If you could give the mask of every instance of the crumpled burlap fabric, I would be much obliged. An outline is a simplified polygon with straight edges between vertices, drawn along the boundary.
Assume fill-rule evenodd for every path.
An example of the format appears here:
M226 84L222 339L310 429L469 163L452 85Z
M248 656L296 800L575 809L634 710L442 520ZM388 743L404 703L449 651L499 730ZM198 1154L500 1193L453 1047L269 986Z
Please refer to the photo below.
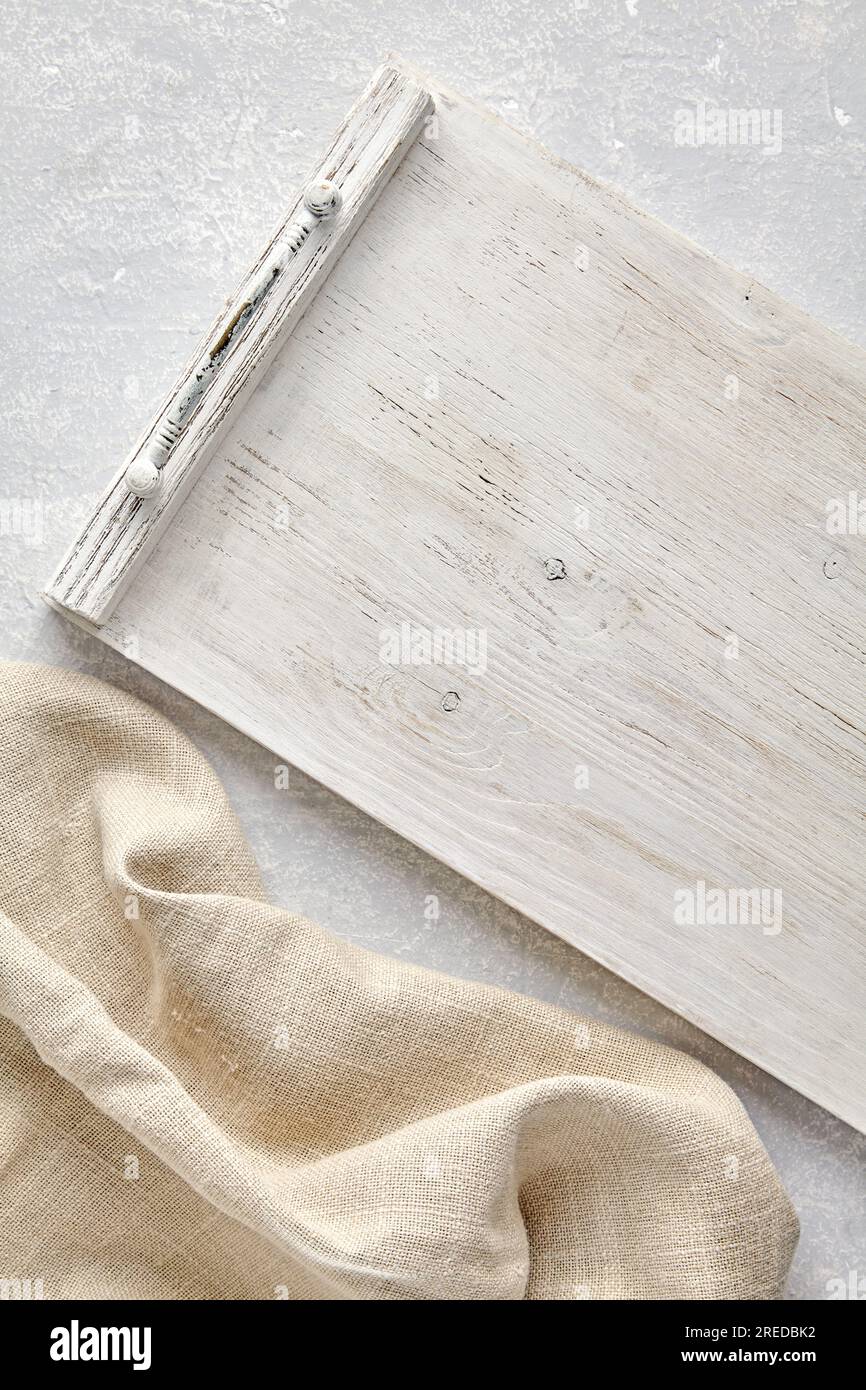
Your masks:
M0 1279L42 1279L45 1297L209 1299L524 1299L773 1298L780 1293L797 1238L796 1217L744 1110L725 1083L689 1056L527 998L450 978L356 948L264 899L253 859L216 776L193 746L159 715L126 694L73 672L3 663L0 756Z

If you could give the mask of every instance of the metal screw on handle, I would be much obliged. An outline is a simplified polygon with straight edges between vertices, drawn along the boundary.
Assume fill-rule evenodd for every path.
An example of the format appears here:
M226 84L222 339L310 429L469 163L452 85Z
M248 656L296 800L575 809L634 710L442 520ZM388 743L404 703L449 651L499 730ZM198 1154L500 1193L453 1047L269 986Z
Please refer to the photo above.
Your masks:
M320 180L305 189L302 211L272 250L243 303L221 333L217 341L193 370L156 426L147 449L130 464L125 473L125 482L130 494L145 499L154 497L159 490L162 471L193 410L240 328L247 323L287 264L298 251L318 224L337 215L342 204L342 196L338 188L328 180Z

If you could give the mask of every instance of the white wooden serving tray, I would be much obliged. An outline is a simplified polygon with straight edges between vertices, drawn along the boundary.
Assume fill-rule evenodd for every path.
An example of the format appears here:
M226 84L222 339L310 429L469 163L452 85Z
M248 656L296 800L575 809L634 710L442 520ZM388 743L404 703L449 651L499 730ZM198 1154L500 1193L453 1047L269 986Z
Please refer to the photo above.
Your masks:
M858 510L866 457L866 355L427 76L394 59L374 77L314 174L310 207L300 200L217 322L49 584L48 601L159 676L852 1124L866 1129L864 1003L866 504Z

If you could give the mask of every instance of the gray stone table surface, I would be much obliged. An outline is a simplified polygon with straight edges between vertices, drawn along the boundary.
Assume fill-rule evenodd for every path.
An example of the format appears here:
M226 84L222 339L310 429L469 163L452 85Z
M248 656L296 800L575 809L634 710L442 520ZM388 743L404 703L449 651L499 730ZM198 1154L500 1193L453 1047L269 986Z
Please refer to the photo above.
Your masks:
M4 440L0 463L0 628L3 656L78 667L141 695L177 722L217 767L254 847L273 898L376 950L529 993L685 1048L721 1073L743 1099L799 1211L803 1234L787 1290L790 1299L828 1298L859 1276L866 1297L865 1139L293 769L288 790L276 787L273 756L47 610L38 594L60 553L373 69L389 51L399 52L497 110L502 116L853 340L866 347L866 276L863 252L866 127L866 5L856 0L559 0L537 5L499 0L3 0L0 105L2 109L2 404ZM682 144L684 110L698 135L715 109L765 112L758 144ZM438 920L424 916L430 894L439 900Z

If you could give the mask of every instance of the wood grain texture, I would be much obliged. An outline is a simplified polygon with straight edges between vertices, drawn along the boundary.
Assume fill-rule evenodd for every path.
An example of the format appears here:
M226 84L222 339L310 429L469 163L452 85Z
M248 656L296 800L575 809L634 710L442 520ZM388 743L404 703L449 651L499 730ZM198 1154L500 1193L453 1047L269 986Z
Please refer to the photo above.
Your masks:
M98 507L46 588L45 597L77 618L98 625L104 622L141 562L151 550L199 476L228 425L231 413L240 409L282 341L292 331L361 224L433 107L429 95L412 77L386 64L376 75L344 122L313 178L336 182L342 195L342 210L333 224L321 224L295 254L246 326L235 334L164 468L158 494L151 499L131 496L124 480L128 467L144 457L179 390L216 344L224 340L255 291L265 267L304 208L301 194L256 263L207 332L184 371L107 490Z
M866 355L478 109L433 84L438 127L420 139L210 460L207 470L102 630L105 640L389 825L854 1125L866 1127L864 1092L864 781L866 570L862 535L827 533L827 503L863 485ZM486 665L389 665L382 661L383 632L405 624L485 633ZM681 924L676 896L699 885L782 894L779 931L748 922Z

